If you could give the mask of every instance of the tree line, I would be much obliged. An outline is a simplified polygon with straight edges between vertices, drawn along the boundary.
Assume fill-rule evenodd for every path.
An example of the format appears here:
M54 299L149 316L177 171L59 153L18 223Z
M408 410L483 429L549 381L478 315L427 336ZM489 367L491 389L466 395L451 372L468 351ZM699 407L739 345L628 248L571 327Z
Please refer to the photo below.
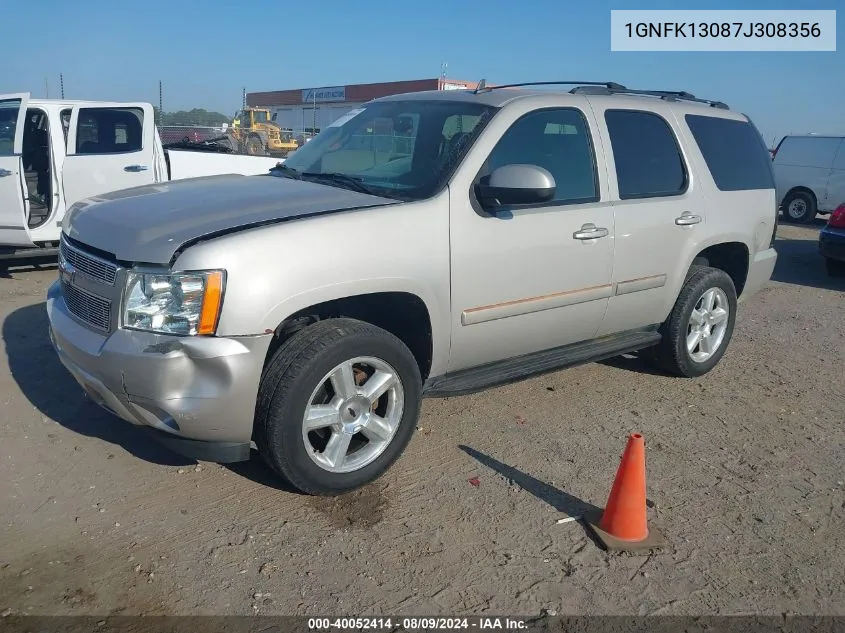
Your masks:
M171 112L164 112L155 107L155 119L158 125L171 126L219 126L230 121L231 117L221 113L207 110L200 108L195 108L187 111L183 110Z

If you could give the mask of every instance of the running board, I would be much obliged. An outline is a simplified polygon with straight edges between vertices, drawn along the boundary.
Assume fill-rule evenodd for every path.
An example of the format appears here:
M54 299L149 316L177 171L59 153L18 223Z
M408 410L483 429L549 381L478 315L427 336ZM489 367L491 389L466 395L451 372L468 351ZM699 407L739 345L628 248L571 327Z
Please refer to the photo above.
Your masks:
M601 360L640 350L660 343L662 337L656 330L658 326L653 326L649 329L624 332L592 340L564 346L507 359L429 379L424 386L423 393L425 397L445 397L465 395L478 392L493 387L501 386L565 368Z
M9 247L0 247L0 261L15 260L22 260L20 259L32 260L46 258L54 258L58 256L59 251L59 247L41 247L36 246L32 247L23 247L19 248ZM48 263L55 263L53 262L45 262Z

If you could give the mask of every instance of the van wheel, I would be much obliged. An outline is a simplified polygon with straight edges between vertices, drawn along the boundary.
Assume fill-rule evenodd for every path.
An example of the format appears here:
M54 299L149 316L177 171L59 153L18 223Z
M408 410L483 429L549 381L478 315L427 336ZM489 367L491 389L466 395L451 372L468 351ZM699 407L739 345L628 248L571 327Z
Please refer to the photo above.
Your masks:
M817 207L815 199L811 194L803 191L796 191L788 194L782 204L784 219L789 222L805 224L811 223L815 219L817 212Z
M391 333L362 321L339 318L321 321L298 332L275 353L264 373L259 389L255 423L255 438L259 451L270 466L299 490L308 494L330 496L353 490L375 480L397 460L407 445L416 426L421 400L421 376L416 360L405 344Z
M670 316L661 327L662 341L652 349L652 358L660 368L670 373L685 377L696 377L706 374L720 361L728 346L733 332L737 307L736 291L732 280L724 271L710 267L693 265L690 270Z

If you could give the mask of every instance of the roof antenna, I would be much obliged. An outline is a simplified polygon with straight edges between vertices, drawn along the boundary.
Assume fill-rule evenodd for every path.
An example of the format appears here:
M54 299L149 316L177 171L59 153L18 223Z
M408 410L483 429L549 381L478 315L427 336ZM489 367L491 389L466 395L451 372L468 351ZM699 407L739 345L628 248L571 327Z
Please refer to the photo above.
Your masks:
M476 88L474 92L474 94L479 94L479 92L487 90L486 81L483 77L478 83Z

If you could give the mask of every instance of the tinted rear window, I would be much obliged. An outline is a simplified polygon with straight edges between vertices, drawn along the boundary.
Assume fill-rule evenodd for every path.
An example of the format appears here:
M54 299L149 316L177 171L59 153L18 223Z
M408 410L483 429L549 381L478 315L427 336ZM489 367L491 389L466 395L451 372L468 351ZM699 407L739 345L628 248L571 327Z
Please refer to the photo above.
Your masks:
M698 115L687 114L685 118L701 151L717 187L723 191L757 190L774 188L774 182L770 154L758 131L750 122Z

